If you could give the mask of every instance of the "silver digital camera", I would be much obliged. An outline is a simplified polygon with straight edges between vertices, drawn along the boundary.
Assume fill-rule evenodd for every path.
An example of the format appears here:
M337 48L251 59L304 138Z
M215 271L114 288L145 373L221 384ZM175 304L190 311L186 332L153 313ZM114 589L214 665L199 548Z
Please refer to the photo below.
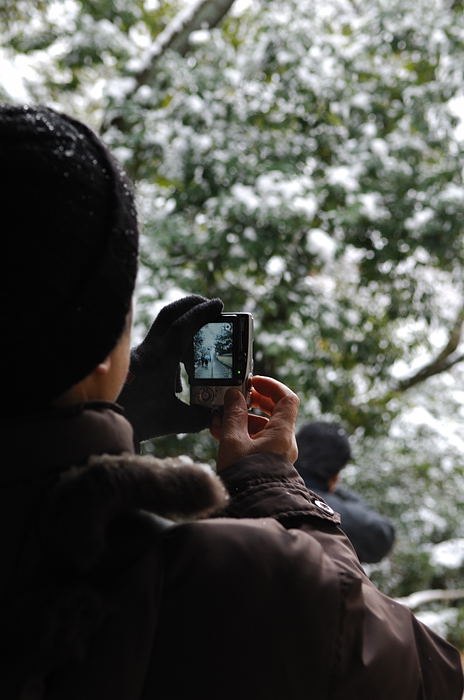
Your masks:
M222 313L218 321L204 325L194 336L191 350L190 403L212 408L223 407L225 394L229 386L240 388L249 405L251 396L251 379L253 368L253 316L245 311L237 313Z

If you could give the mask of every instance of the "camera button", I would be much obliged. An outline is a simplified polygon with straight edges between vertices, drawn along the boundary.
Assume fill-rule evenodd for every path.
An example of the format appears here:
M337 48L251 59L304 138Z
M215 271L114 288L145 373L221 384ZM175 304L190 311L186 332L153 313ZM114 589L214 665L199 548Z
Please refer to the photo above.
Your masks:
M210 388L206 387L201 389L200 396L200 400L204 402L210 401L214 398L215 394L214 390Z

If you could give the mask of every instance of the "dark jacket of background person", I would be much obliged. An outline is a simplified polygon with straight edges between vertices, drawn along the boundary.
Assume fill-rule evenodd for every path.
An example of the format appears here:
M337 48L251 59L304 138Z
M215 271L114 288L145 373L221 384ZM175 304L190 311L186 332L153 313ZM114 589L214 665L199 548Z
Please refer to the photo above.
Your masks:
M314 421L302 426L296 435L299 452L296 467L303 478L307 487L320 495L341 517L341 527L350 539L361 562L366 563L378 562L390 552L395 538L395 532L392 522L386 517L378 513L353 491L338 485L334 486L330 483L346 465L352 456L347 434L339 424L330 422Z
M132 454L132 429L115 405L96 403L82 407L72 407L7 422L7 445L14 446L5 456L0 485L0 511L2 539L2 619L0 627L0 696L5 700L188 700L308 700L461 700L462 677L458 652L422 624L407 609L380 593L366 577L350 544L337 525L338 518L319 496L308 492L291 463L272 453L252 455L226 468L220 477L181 459L161 460ZM165 530L160 516L174 516L181 522ZM204 517L217 508L216 517Z
M374 510L356 493L345 487L337 486L334 491L329 491L327 482L324 483L318 480L307 477L305 483L307 487L321 496L341 517L341 527L348 536L361 562L366 563L373 563L378 562L389 553L393 545L395 537L395 531L391 521Z

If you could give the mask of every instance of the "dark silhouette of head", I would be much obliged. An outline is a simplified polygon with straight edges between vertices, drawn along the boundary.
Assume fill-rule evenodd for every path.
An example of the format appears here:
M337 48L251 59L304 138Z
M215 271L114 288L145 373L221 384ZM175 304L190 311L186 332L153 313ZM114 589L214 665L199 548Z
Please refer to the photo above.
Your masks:
M27 411L31 404L51 401L92 371L114 347L123 331L131 302L137 272L138 228L132 188L125 174L96 134L81 122L46 107L0 105L0 153L3 166L0 181L2 200L1 216L4 247L4 268L1 284L2 305L4 310L6 342L2 343L2 366L8 380L3 392L13 410Z
M298 459L295 466L305 481L310 478L325 484L343 469L351 458L351 450L347 434L341 425L335 422L313 421L305 424L299 429L296 436L299 454Z

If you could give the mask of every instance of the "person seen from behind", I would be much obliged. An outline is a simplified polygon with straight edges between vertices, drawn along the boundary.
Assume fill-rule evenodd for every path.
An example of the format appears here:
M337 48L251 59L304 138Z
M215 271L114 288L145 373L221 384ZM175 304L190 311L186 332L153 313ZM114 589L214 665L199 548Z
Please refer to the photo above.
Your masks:
M138 260L138 228L132 185L99 137L80 121L43 106L0 106L1 198L4 262L1 284L6 338L2 344L3 450L0 490L2 571L0 605L0 698L15 700L325 700L461 700L462 676L458 651L416 619L409 610L381 594L367 578L334 513L306 487L293 465L297 457L295 431L299 397L274 378L256 376L252 381L252 403L260 415L250 415L244 397L234 388L227 393L223 418L212 423L210 411L180 401L179 369L195 332L206 323L218 321L223 302L190 294L161 309L142 343L131 349L131 315ZM162 459L138 454L139 443L156 436L210 429L218 443L216 469L204 468L185 457Z
M351 449L347 433L339 423L326 421L310 421L303 424L296 433L298 457L295 467L303 478L307 488L320 495L331 508L341 516L341 526L351 541L361 562L366 563L377 563L391 551L395 537L394 527L389 518L378 513L353 491L339 484L341 471L346 467L351 458Z

